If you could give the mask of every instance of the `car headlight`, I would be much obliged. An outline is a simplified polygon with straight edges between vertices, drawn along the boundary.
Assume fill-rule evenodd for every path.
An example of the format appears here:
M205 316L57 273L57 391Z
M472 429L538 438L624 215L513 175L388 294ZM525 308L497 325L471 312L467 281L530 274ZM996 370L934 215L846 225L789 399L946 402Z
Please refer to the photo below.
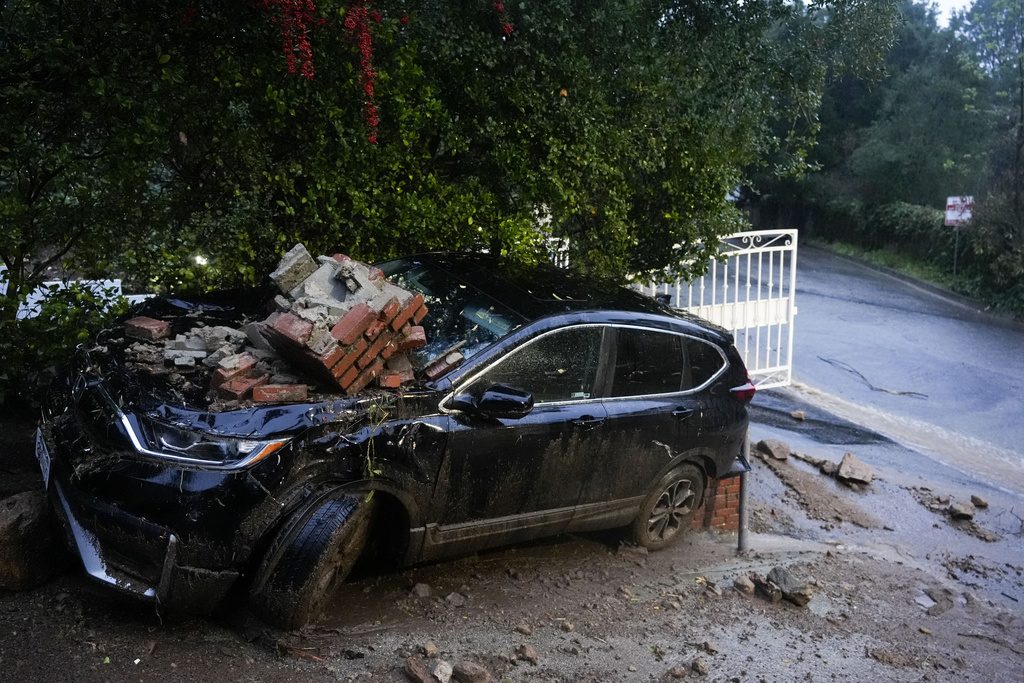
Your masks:
M181 464L219 469L238 469L255 465L285 445L289 439L277 439L263 440L221 436L146 417L122 415L122 421L134 446L140 453L177 462Z

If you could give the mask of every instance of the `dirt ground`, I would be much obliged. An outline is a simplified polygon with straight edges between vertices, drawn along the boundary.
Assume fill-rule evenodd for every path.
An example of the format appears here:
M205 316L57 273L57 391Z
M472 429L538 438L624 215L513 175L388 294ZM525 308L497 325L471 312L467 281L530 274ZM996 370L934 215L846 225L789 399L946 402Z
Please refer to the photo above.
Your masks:
M233 602L207 617L176 618L111 597L75 570L31 591L0 594L0 681L38 682L71 681L409 681L410 659L444 679L451 665L458 681L666 681L682 679L717 681L1024 681L1024 550L1019 496L980 485L968 488L909 469L887 467L897 445L877 442L831 444L774 426L752 425L753 439L791 437L794 449L838 461L848 449L875 468L878 478L858 492L841 485L795 457L769 464L755 458L751 475L750 551L740 556L736 537L695 532L670 549L652 554L621 544L616 533L566 536L391 573L364 566L346 585L318 624L295 633L270 630ZM811 588L814 598L805 606L770 601L734 588L734 579L782 566ZM31 475L31 424L7 416L0 424L0 478L7 482ZM990 501L969 524L950 519L943 499L960 499L981 491Z

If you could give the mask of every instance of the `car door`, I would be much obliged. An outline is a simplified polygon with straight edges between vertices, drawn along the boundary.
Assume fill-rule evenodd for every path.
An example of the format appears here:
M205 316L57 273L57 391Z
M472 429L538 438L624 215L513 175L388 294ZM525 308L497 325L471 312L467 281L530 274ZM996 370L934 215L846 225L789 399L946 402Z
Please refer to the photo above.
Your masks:
M595 393L605 328L593 325L579 325L549 331L525 341L458 386L453 394L479 395L498 384L531 393L534 403L529 413L518 419L491 418L468 413L452 412L445 465L436 497L435 524L428 525L425 556L439 555L561 532L566 526L589 473L588 454L591 444L600 439L605 413Z
M602 439L590 449L591 473L580 500L580 509L572 528L586 528L586 519L600 519L619 514L629 517L650 486L673 458L699 440L702 428L702 403L700 397L692 391L692 371L687 352L687 337L678 333L643 327L614 326L609 328L607 397L604 403L606 415Z

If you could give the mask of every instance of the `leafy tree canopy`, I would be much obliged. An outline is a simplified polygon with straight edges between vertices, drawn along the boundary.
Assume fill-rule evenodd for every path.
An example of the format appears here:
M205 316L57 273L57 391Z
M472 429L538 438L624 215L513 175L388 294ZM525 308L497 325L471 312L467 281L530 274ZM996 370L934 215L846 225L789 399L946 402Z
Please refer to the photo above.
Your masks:
M379 0L355 3L252 0L142 3L120 0L6 1L0 5L0 255L9 270L9 296L0 298L0 318L11 319L19 297L53 264L65 263L87 274L118 272L150 287L213 286L259 281L288 246L301 239L315 252L342 251L367 260L422 249L490 248L518 258L540 258L545 234L570 238L577 264L613 276L706 262L717 235L737 229L741 219L725 197L744 177L744 168L770 156L781 170L801 167L815 131L814 118L826 73L841 66L867 76L879 69L894 23L889 0L835 0L796 4L774 0L717 1L595 0L493 3L480 0Z

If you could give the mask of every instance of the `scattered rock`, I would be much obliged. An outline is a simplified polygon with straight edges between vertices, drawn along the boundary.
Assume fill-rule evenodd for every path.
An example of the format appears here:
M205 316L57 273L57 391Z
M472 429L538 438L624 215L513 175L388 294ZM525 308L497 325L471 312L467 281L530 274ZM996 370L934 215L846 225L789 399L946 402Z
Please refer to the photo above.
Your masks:
M466 599L461 593L456 592L452 592L445 598L445 602L450 606L457 608L465 607Z
M756 594L766 600L772 603L777 603L781 601L782 597L782 591L777 585L770 581L767 581L757 574L750 574L749 578L754 585Z
M782 597L788 601L798 606L806 606L813 594L809 586L805 583L798 581L785 567L775 567L769 573L767 577L768 581L778 586L782 593Z
M433 668L433 676L441 683L449 683L453 674L453 667L447 662L443 660L439 660Z
M794 420L801 421L806 421L806 415L805 411L794 411L789 414Z
M706 584L706 590L720 598L723 594L723 590L714 582L708 581Z
M834 476L838 469L838 465L832 461L827 460L823 460L818 466L820 473L826 476Z
M702 657L698 657L693 661L691 665L691 669L696 673L701 676L705 676L709 673L709 668L706 660Z
M532 634L532 630L529 625L523 624L519 624L521 625L516 626L515 631L523 635L528 636Z
M924 634L931 634L932 632L929 628L922 626L919 629L920 632Z
M628 586L623 585L619 587L618 591L621 597L628 599L633 599L635 596L633 590Z
M411 588L410 594L414 597L419 598L430 597L432 594L432 589L428 584L422 583L417 583Z
M404 668L404 672L409 679L416 683L437 683L423 660L417 657L410 657L405 659Z
M972 520L976 512L975 506L969 501L958 501L948 506L947 511L953 519L962 520Z
M562 621L560 626L561 630L566 632L570 632L574 630L574 624L567 620Z
M539 662L539 655L533 646L529 644L521 644L515 651L515 657L520 660L525 661L533 665L537 665Z
M460 683L492 683L493 678L489 671L483 667L473 662L461 662L456 664L453 670L453 678Z
M751 581L749 577L741 575L736 578L733 583L735 589L747 595L750 595L754 593L755 587L754 583Z
M925 594L935 603L926 610L926 615L934 617L940 616L950 611L954 605L954 592L947 588L937 587L930 587L925 590Z
M67 552L57 532L45 492L40 488L9 496L0 501L0 589L13 590L22 590L38 586L64 571L69 563Z
M987 500L977 495L971 495L971 502L976 508L981 509L987 508L989 504Z
M837 469L836 476L839 480L848 483L868 484L873 480L874 476L873 470L870 466L856 458L853 454L848 452L844 456Z
M795 452L790 455L809 464L814 467L820 467L823 462L826 462L822 459L818 458L805 454L801 454Z
M716 641L712 641L704 641L702 645L703 650L709 654L714 655L719 653L719 647Z
M766 455L776 460L787 460L791 451L789 445L777 439L765 439L758 442L756 446L757 450Z
M669 670L662 676L661 681L668 681L682 679L687 676L687 669L682 666L676 666Z
M426 658L431 659L437 658L439 655L439 650L436 644L432 641L428 641L423 648L423 653Z

